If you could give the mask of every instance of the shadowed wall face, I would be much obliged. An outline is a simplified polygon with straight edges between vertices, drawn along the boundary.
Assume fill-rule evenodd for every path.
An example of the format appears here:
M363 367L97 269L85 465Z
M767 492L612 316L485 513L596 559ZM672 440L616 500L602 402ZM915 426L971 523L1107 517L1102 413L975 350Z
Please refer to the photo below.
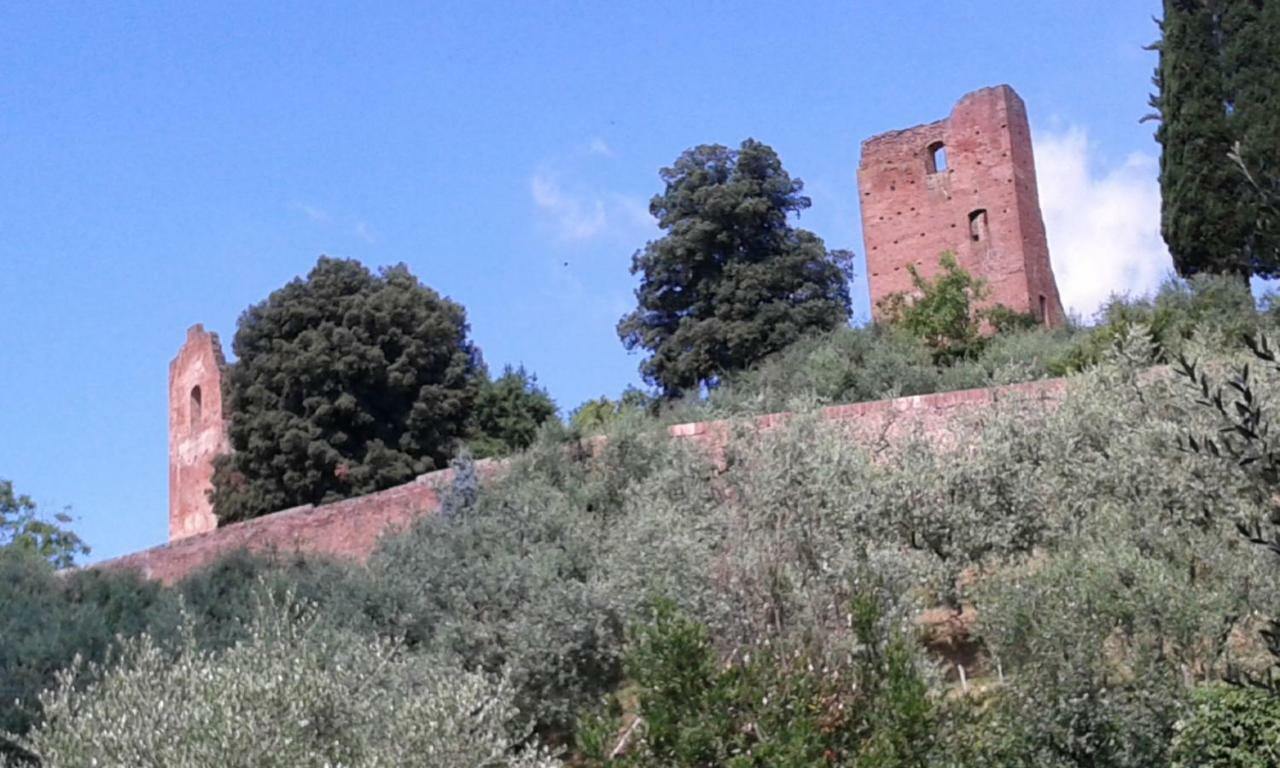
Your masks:
M990 285L988 304L999 304L1033 315L1050 326L1063 322L1063 312L1051 265L1039 201L1029 125L1023 100L1007 85L978 90L963 97L947 119L913 128L881 134L864 141L858 175L865 248L874 318L880 319L879 303L890 294L914 292L908 267L913 264L924 277L936 274L941 253L954 252L961 267Z
M186 341L170 365L169 396L169 452L170 456L169 487L169 537L171 541L214 529L218 525L208 498L213 470L213 458L228 450L222 408L221 377L225 363L218 338L197 324L188 330Z

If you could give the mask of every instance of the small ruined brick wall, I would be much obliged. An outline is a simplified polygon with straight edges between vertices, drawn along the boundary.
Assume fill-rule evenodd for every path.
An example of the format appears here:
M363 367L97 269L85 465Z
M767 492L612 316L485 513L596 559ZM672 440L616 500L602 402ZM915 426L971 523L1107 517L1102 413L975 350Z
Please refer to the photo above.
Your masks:
M298 507L201 533L98 564L98 568L135 570L145 577L170 584L236 550L287 554L297 552L363 560L372 553L381 536L403 530L419 517L439 510L441 492L452 480L452 469L425 474L409 483L372 494L323 505ZM850 438L871 446L890 446L917 435L942 444L962 439L974 419L1001 402L1014 402L1023 407L1050 407L1061 399L1067 385L1062 378L999 387L930 394L823 408L821 417L848 427ZM691 440L715 456L721 455L733 428L733 421L712 421L671 426L667 433L674 439ZM793 416L783 412L756 418L755 427L765 430L781 427ZM503 470L503 462L480 462L477 469L482 480L491 479Z
M881 134L863 141L858 177L859 196L873 315L880 319L879 302L892 293L913 294L914 288L908 266L931 278L938 270L939 255L949 250L969 273L986 281L990 289L989 302L1032 314L1050 326L1062 322L1063 312L1050 261L1039 200L1029 124L1024 103L1012 88L1005 84L964 95L945 120ZM935 152L939 148L945 153L945 168Z

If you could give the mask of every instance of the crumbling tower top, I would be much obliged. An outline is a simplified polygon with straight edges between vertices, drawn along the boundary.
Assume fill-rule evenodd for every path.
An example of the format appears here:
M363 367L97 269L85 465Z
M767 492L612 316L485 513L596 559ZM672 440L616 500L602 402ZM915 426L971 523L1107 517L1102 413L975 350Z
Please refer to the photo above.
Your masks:
M880 319L880 302L890 294L914 291L907 265L915 265L920 274L929 278L937 272L939 255L950 250L962 267L990 285L988 304L1001 304L1020 312L1029 312L1048 325L1062 323L1063 311L1052 269L1039 202L1029 126L1024 103L1010 86L1000 85L969 93L957 103L948 118L917 127L880 134L864 141L858 175L864 239L873 316Z
M170 466L169 537L171 541L215 529L217 524L208 495L212 487L213 459L227 450L222 404L221 379L225 362L217 335L206 331L198 323L188 330L185 342L170 365L169 396L169 442Z

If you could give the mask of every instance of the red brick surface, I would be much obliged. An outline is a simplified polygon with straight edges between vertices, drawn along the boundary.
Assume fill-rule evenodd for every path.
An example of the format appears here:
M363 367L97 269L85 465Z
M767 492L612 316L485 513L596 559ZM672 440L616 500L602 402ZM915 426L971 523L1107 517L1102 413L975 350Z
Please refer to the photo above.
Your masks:
M1061 399L1066 387L1066 379L1051 379L996 387L939 393L827 407L819 411L822 419L840 423L849 439L873 451L900 445L910 438L919 437L940 445L955 444L974 428L974 420L990 412L999 403L1018 403L1020 407L1050 407ZM717 421L676 425L667 430L671 437L693 441L705 450L719 463L731 434L731 422ZM757 417L754 428L765 431L783 426L793 416L787 412Z
M439 510L439 493L453 477L450 469L423 475L413 482L377 493L324 505L300 507L177 539L168 544L101 563L100 568L136 570L145 576L169 584L237 549L279 553L306 552L363 560L373 551L380 536L406 528L416 518ZM1066 380L1055 379L994 388L942 393L830 407L821 411L822 417L849 426L851 438L874 448L878 444L890 445L916 435L944 443L961 438L974 419L1001 402L1013 402L1026 407L1050 407L1062 397ZM714 455L721 456L733 426L728 421L680 424L667 429L671 438L691 440ZM762 416L753 422L757 429L773 429L785 424L792 415L785 413ZM480 468L481 479L491 478L503 470L500 462L483 462Z
M319 506L302 506L185 537L160 546L100 563L96 567L108 569L134 569L146 577L170 584L236 550L285 554L301 552L363 560L371 554L381 536L402 530L418 517L438 511L440 493L452 479L452 469L425 474L409 483L376 493ZM492 477L501 468L493 462L482 462L479 471L482 478Z
M1020 97L1007 84L977 91L963 97L946 120L881 134L864 141L858 174L864 241L874 317L880 318L878 303L889 294L914 291L907 265L914 265L926 278L937 273L940 253L952 251L963 268L988 282L991 292L988 302L1039 315L1043 296L1044 318L1050 324L1062 322L1063 312L1049 258L1048 246L1040 209L1030 133L1025 107ZM940 143L946 150L947 170L929 173L930 147ZM971 238L970 215L979 210L986 212L986 226L979 242Z
M188 330L185 342L170 365L169 394L169 455L169 537L171 541L215 529L216 521L207 494L210 489L214 457L228 450L222 408L221 378L225 362L217 335L207 332L198 324ZM200 406L195 406L195 393L198 389Z

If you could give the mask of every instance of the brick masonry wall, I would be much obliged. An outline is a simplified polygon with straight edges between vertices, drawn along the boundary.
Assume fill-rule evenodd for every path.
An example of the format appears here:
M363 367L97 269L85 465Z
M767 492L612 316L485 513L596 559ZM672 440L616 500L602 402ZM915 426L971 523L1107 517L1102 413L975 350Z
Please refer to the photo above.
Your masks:
M216 520L207 494L212 485L213 458L229 450L222 405L221 379L225 364L218 337L198 324L188 329L185 342L170 365L169 390L169 500L170 541L176 540L216 528Z
M451 469L423 475L409 483L372 494L323 505L299 507L182 538L160 546L97 564L98 569L133 569L145 577L170 584L238 549L260 552L321 554L363 561L369 556L382 535L402 530L420 516L437 512L440 505L440 494L452 479ZM850 438L872 446L893 445L917 433L942 444L962 439L972 420L1001 402L1015 402L1024 407L1051 407L1061 399L1067 384L1062 378L992 388L957 391L823 408L821 417L849 427ZM669 437L691 441L717 456L721 454L732 429L732 422L716 421L670 426ZM791 413L766 415L755 420L757 429L775 429L791 419ZM502 471L502 462L480 462L480 479L490 479Z
M914 292L908 266L913 266L926 278L936 274L940 254L952 251L962 268L988 282L991 294L988 302L1032 313L1051 325L1061 322L1063 313L1049 258L1048 246L1040 209L1030 131L1024 103L1011 87L1004 85L978 90L963 97L946 120L878 135L863 141L858 184L873 315L880 319L879 302L890 294ZM938 146L945 150L946 168L938 167L932 151Z

